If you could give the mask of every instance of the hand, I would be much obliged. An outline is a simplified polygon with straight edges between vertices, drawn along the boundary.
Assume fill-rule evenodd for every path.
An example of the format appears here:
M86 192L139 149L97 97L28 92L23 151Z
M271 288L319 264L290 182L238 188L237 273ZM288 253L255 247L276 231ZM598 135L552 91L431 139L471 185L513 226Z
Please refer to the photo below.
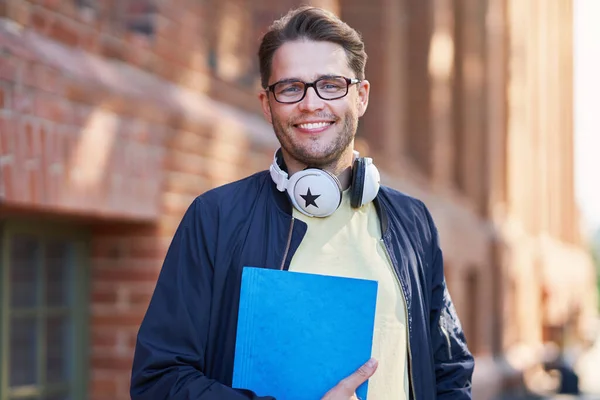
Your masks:
M338 383L335 387L325 394L325 396L320 400L358 400L355 393L356 389L373 375L377 368L378 362L372 358L353 373Z

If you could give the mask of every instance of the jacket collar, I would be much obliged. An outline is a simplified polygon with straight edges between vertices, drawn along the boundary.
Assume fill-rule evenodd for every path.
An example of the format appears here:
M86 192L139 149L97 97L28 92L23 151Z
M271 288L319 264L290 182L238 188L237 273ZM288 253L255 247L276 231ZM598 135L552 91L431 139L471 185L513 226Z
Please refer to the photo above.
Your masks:
M385 206L382 201L383 197L381 187L376 197L373 201L375 207L379 218L380 226L382 237L385 237L388 231L389 225L389 219L387 210Z
M277 206L282 211L290 216L294 215L293 214L293 206L286 192L281 192L277 189L277 185L273 181L270 176L269 172L267 171L268 184L272 193L272 196Z

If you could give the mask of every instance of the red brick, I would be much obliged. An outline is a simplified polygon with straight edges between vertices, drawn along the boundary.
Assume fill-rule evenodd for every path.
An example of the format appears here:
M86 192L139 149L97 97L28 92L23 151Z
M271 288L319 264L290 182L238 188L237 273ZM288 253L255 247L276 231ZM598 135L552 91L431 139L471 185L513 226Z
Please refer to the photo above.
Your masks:
M102 370L117 371L130 372L131 370L133 360L132 355L128 356L116 356L112 355L92 354L91 357L91 364L93 369Z
M116 305L118 300L118 296L117 289L115 285L105 286L107 285L102 285L102 287L97 287L100 285L96 285L92 291L91 300L93 305Z
M57 41L70 46L76 46L80 40L80 33L83 28L81 24L62 16L58 16L51 21L47 32L48 36Z
M94 237L100 240L108 240L123 239L125 240L139 238L153 238L156 234L156 227L152 225L120 224L109 223L95 226L93 228Z
M190 152L196 154L200 153L205 154L208 152L205 150L208 146L210 140L203 132L203 130L196 130L192 131L179 131L173 135L172 140L169 141L168 146L171 149L181 151Z
M100 37L99 43L100 47L100 55L107 58L111 59L124 60L125 56L126 49L124 45L123 41L115 37L105 35Z
M128 330L121 330L121 334L124 335L125 339L125 343L128 348L134 349L136 345L138 332L138 328L127 331Z
M35 98L33 90L21 87L14 90L13 93L13 111L24 114L32 114L34 109L34 104Z
M17 129L16 134L14 137L14 151L13 149L14 163L15 167L20 174L23 170L24 172L24 167L28 149L27 150L24 144L26 135L27 126L27 122L25 118L20 118L16 126Z
M41 64L36 65L34 70L36 87L43 90L56 94L64 94L64 85L61 85L61 81L62 77L60 72L51 67Z
M23 64L21 78L21 84L28 87L28 89L37 89L37 80L35 74L35 70L37 63L33 61L28 61Z
M69 166L72 168L74 167L73 162L79 141L79 137L81 132L77 129L73 129L65 128L62 135L60 142L62 146L62 153L65 161L71 161Z
M56 16L44 8L39 6L34 6L31 10L30 22L30 26L37 31L45 35Z
M90 380L90 386L89 390L93 397L93 399L116 399L116 395L118 388L118 384L116 378L102 377L98 377L92 376Z
M74 112L69 102L63 98L45 93L40 93L36 98L36 108L35 112L38 117L62 124L67 125L71 125L75 119Z
M171 193L167 194L163 194L163 198L161 208L164 213L170 215L183 215L200 191L200 188L196 188L195 194L192 190L189 190L190 193L186 194L177 194Z
M91 334L91 345L94 347L116 347L118 344L118 339L119 331L112 329L95 329Z
M109 239L96 239L92 241L91 256L95 258L114 260L122 259L128 255L128 247L123 241L118 238L111 238Z
M48 9L53 11L54 12L60 11L63 0L32 0L35 2Z
M164 168L168 171L202 175L206 176L207 172L207 165L211 160L192 153L177 152L173 151L164 161Z
M126 313L113 311L101 313L94 311L91 318L91 324L92 330L107 328L113 329L124 328L131 328L133 329L139 326L144 316L144 311L142 310L131 311Z
M78 7L74 1L62 1L58 2L59 6L57 11L69 20L74 20L78 21L79 16Z
M14 154L16 147L15 143L17 135L16 128L16 124L13 117L9 115L0 115L0 156Z
M147 307L154 291L154 284L143 287L132 287L129 289L128 304L132 309L138 309L140 308L145 310Z
M39 163L40 167L44 172L48 166L48 155L47 153L48 149L48 145L47 140L51 137L52 131L48 131L53 128L51 128L51 122L39 121L38 124L38 143L40 155L39 158Z
M60 171L49 171L45 179L45 190L46 201L48 205L57 206L61 205L60 203L62 196L65 192L64 187L64 172Z
M18 71L22 68L24 61L10 54L5 54L5 52L2 56L2 62L0 62L0 79L5 80L11 82L17 82ZM2 37L4 33L0 32L0 53L2 50Z
M8 109L10 108L9 104L9 100L11 96L9 85L5 83L0 82L0 110L3 109Z
M41 172L38 167L34 170L26 171L26 183L28 199L29 203L40 205L44 203L43 192L42 186L43 184Z
M144 35L131 35L126 39L128 39L126 44L129 50L125 55L125 61L130 64L145 70L150 70L154 68L155 62L155 57L152 51L148 50L149 44L149 38Z
M167 248L165 244L158 238L150 238L146 239L132 240L130 244L128 244L128 257L138 260L159 260L165 257Z
M100 34L96 30L88 29L81 32L80 36L80 40L78 44L78 48L84 51L92 53L99 53L100 49Z
M41 145L43 150L43 162L42 164L45 169L49 170L55 165L60 164L65 161L65 160L61 152L62 148L60 146L60 130L54 122L48 121L42 121L39 126L40 132Z
M17 188L15 187L14 170L14 166L9 163L0 164L0 175L2 179L3 185L2 189L4 193L5 200L9 201L13 201L17 199Z
M20 146L23 146L22 151L24 155L26 160L38 159L41 154L41 146L40 139L38 133L38 124L27 118L24 123L24 129L22 133L23 137L20 142Z
M39 93L35 96L35 116L55 122L59 122L54 118L55 114L54 112L55 104L51 97L41 92L37 92Z
M172 237L176 231L181 221L182 215L163 215L160 219L158 225L158 229L157 233L162 236L168 237Z
M152 268L152 262L148 266L120 268L121 267L106 267L104 266L100 267L96 266L93 271L92 276L95 281L99 282L108 283L131 282L135 282L140 283L144 282L149 283L156 282L158 276L160 264L155 268Z

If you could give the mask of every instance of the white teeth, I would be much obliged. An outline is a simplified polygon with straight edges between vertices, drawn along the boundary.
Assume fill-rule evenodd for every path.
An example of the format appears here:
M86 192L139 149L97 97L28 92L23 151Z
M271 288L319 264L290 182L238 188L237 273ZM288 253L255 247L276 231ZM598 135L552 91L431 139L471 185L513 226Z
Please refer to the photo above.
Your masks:
M330 125L330 123L328 122L317 122L319 123L314 123L300 124L299 126L300 128L310 130L323 128Z

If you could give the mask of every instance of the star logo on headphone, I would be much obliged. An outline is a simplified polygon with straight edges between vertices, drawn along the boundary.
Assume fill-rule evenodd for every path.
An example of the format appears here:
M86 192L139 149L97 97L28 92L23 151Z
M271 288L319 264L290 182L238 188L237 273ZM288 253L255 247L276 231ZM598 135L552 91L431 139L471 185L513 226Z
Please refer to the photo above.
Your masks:
M307 207L310 205L312 205L318 208L318 206L315 201L317 198L321 196L322 195L313 195L310 190L310 188L308 188L307 193L304 195L300 195L305 201L305 207Z

